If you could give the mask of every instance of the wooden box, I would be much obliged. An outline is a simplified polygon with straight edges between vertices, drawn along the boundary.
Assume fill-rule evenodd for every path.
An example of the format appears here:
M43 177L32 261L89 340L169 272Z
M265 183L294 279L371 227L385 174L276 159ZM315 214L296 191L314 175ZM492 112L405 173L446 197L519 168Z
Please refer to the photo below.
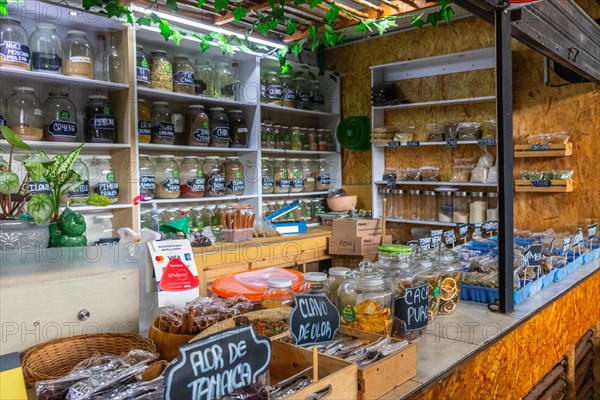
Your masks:
M358 398L358 392L356 383L358 370L357 365L340 359L319 354L318 363L319 381L300 390L285 398L292 400L304 400L312 394L328 388L330 393L323 398L329 399L352 400ZM270 380L273 385L298 373L311 366L313 355L310 351L277 341L272 341L272 358L270 368Z

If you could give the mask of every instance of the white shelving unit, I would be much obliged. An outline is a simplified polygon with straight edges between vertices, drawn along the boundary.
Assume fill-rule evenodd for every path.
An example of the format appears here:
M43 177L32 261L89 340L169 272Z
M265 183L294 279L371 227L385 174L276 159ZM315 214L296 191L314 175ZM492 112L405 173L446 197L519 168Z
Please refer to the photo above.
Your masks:
M459 99L455 99L435 101L421 102L400 104L396 105L384 106L376 106L372 108L375 110L391 110L402 109L423 108L443 106L454 105L467 104L471 104L485 102L495 102L497 96L484 96L480 97L467 98Z

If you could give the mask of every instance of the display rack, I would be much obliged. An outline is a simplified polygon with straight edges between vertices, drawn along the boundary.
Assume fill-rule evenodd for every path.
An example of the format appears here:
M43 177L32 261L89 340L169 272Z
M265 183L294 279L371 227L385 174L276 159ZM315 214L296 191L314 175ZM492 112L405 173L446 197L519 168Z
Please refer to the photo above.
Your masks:
M573 180L569 179L570 180L544 180L540 181L518 180L515 181L515 192L522 192L545 193L564 193L573 191Z
M514 145L515 150L514 155L515 158L526 158L549 157L556 157L571 156L573 153L573 144L571 142L564 144L534 145Z

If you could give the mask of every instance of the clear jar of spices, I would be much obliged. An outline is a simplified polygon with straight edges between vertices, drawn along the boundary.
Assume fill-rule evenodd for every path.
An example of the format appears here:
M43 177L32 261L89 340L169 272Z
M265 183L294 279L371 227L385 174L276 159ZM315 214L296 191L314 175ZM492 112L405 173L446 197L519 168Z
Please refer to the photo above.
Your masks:
M270 136L272 127L270 124L262 123L261 124L261 148L274 148L275 144L270 142ZM274 147L269 147L272 146Z
M327 283L327 274L320 272L308 272L304 274L304 281L300 289L300 292L305 294L329 296L329 287Z
M78 131L77 126L77 114L75 106L68 98L68 93L64 92L50 92L49 96L44 105L44 137L46 141L61 142L75 142Z
M299 127L292 127L290 133L290 149L293 150L298 151L303 150L303 140L302 133Z
M186 119L186 128L187 144L193 146L208 147L211 139L209 121L209 116L206 114L202 105L191 105Z
M267 309L287 307L293 307L295 303L295 295L292 286L292 281L287 278L270 278L267 282L268 286L263 295L261 305L263 309Z
M328 270L329 276L327 282L329 289L329 298L333 304L337 307L338 305L338 291L340 286L346 281L346 277L350 270L349 268L341 267L333 267Z
M156 164L156 178L155 197L159 199L172 199L180 197L181 189L179 176L179 166L175 160L173 155L160 155L157 163Z
M313 110L320 111L323 109L324 105L324 97L321 92L320 89L320 85L318 80L313 80L310 84L311 88L312 106Z
M307 149L310 151L318 151L319 147L319 138L316 129L312 128L308 128L307 138L307 142L308 144Z
M63 53L62 46L62 39L56 30L55 26L51 24L41 23L36 24L36 31L33 32L30 39L31 49L31 69L34 71L40 71L55 74L62 74Z
M266 74L266 82L265 80L266 88L266 99L268 104L277 105L281 105L282 89L280 80L276 72L271 71Z
M175 92L189 94L195 94L195 80L194 69L187 56L183 55L175 55L173 62L173 91Z
M303 192L315 192L315 170L313 161L309 159L300 159L302 170L304 182L304 187Z
M436 221L437 219L438 208L437 203L437 197L435 191L423 191L421 206L418 208L421 210L419 219L427 221Z
M0 65L4 67L16 68L24 70L30 70L30 66L31 56L29 44L29 33L24 29L19 20L12 18L2 18L0 21L0 41L3 45L0 51Z
M303 78L296 78L294 81L296 86L297 100L297 106L299 109L312 110L312 98L311 89L308 83L307 84Z
M136 45L136 75L137 85L140 87L149 87L151 81L150 62L146 54L142 45Z
M270 162L268 158L262 158L261 171L262 180L261 181L261 188L263 194L269 194L273 193L274 189L274 177L273 166L271 162Z
M281 81L282 91L281 100L283 106L292 108L296 108L296 89L293 82L292 77L288 75L281 75Z
M74 76L92 79L94 78L94 53L93 48L86 35L85 32L75 30L67 32L67 37L64 42L65 46L64 57L65 61L65 65L63 70L65 75L70 76Z
M35 95L34 89L30 87L22 87L20 86L15 88L15 92L7 98L7 114L6 112L7 125L23 140L39 141L42 140L43 132L44 115L42 107L39 100Z
M230 134L229 119L225 113L223 108L218 107L214 107L209 109L209 127L211 134L210 147L229 147L231 135Z
M161 50L155 50L151 52L150 59L150 88L168 91L173 91L173 66L165 51Z
M93 193L105 196L109 199L111 203L116 203L119 199L119 184L117 178L116 172L111 162L111 156L94 156L92 162L89 166L90 187Z
M438 221L443 222L453 222L454 205L453 202L453 193L457 191L457 189L449 188L440 188L436 189L437 194L438 192L439 204Z
M303 205L302 208L302 214L301 219L305 220L308 224L312 221L313 217L313 210L312 203L309 199L305 199L301 201Z
M86 164L81 159L77 158L72 164L71 169L80 174L80 182L72 186L63 196L61 200L62 204L73 206L79 206L87 204L91 191L89 177L89 170Z
M157 144L174 144L176 139L175 126L173 123L171 110L168 102L154 102L151 113L152 131L151 142Z
M100 95L91 95L85 108L84 127L85 138L86 142L97 143L115 143L117 136L117 129L115 116L108 102L108 97Z
M290 176L287 164L285 158L278 158L274 160L274 165L273 169L274 173L274 180L275 182L274 193L289 193L290 189L290 182L291 184Z
M329 190L331 182L331 176L329 167L329 163L324 159L320 159L318 162L318 168L315 172L315 191L325 191Z
M276 140L275 148L280 149L289 149L289 136L286 144L286 139L285 137L286 133L281 125L274 125L272 128L272 134L275 136Z
M183 161L180 167L181 195L182 198L197 198L204 197L205 193L205 182L203 165L198 156L184 156Z
M140 193L143 197L144 201L153 199L156 187L156 172L154 163L150 159L149 155L144 154L140 154L139 159L140 164L139 169L140 178L139 185Z
M152 129L151 110L147 105L145 99L138 99L138 143L151 143Z
M195 89L195 93L199 96L214 97L214 90L215 78L213 70L207 60L196 59L194 67Z
M453 214L453 223L469 223L469 208L468 193L460 191L455 193L454 192L453 207L454 205Z
M290 193L301 193L304 189L304 179L302 166L298 159L290 159L288 163L288 168L290 176Z
M229 119L230 129L231 143L230 147L235 148L248 148L248 137L249 133L245 118L241 110L231 110L229 113Z
M224 164L225 171L226 191L226 195L237 195L235 196L243 195L245 190L244 169L242 164L237 156L226 157Z
M225 182L226 182L224 167L222 162L218 156L209 156L211 157L206 157L204 165L205 189L205 197L219 197L224 195L226 190Z

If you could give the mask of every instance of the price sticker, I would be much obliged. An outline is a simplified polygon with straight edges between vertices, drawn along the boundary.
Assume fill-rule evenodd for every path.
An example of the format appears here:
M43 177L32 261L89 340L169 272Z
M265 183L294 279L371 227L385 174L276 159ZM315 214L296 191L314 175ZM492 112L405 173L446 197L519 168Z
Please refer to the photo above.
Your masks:
M578 245L583 242L583 235L582 228L579 228L576 234L575 235L573 242L573 246Z
M407 242L407 245L411 247L413 254L418 246L419 246L419 242L416 240L412 240Z
M399 147L401 146L401 142L397 141L390 141L392 142L388 142L388 147L395 148Z
M447 139L446 142L446 146L449 147L457 147L458 141L457 143L457 139Z
M473 235L476 236L482 236L482 232L483 224L479 223L477 224L473 224Z
M540 267L542 260L542 244L534 244L536 245L531 245L523 255L524 259L524 265L532 267Z
M420 146L420 142L418 141L409 141L405 144L409 147L418 147Z

